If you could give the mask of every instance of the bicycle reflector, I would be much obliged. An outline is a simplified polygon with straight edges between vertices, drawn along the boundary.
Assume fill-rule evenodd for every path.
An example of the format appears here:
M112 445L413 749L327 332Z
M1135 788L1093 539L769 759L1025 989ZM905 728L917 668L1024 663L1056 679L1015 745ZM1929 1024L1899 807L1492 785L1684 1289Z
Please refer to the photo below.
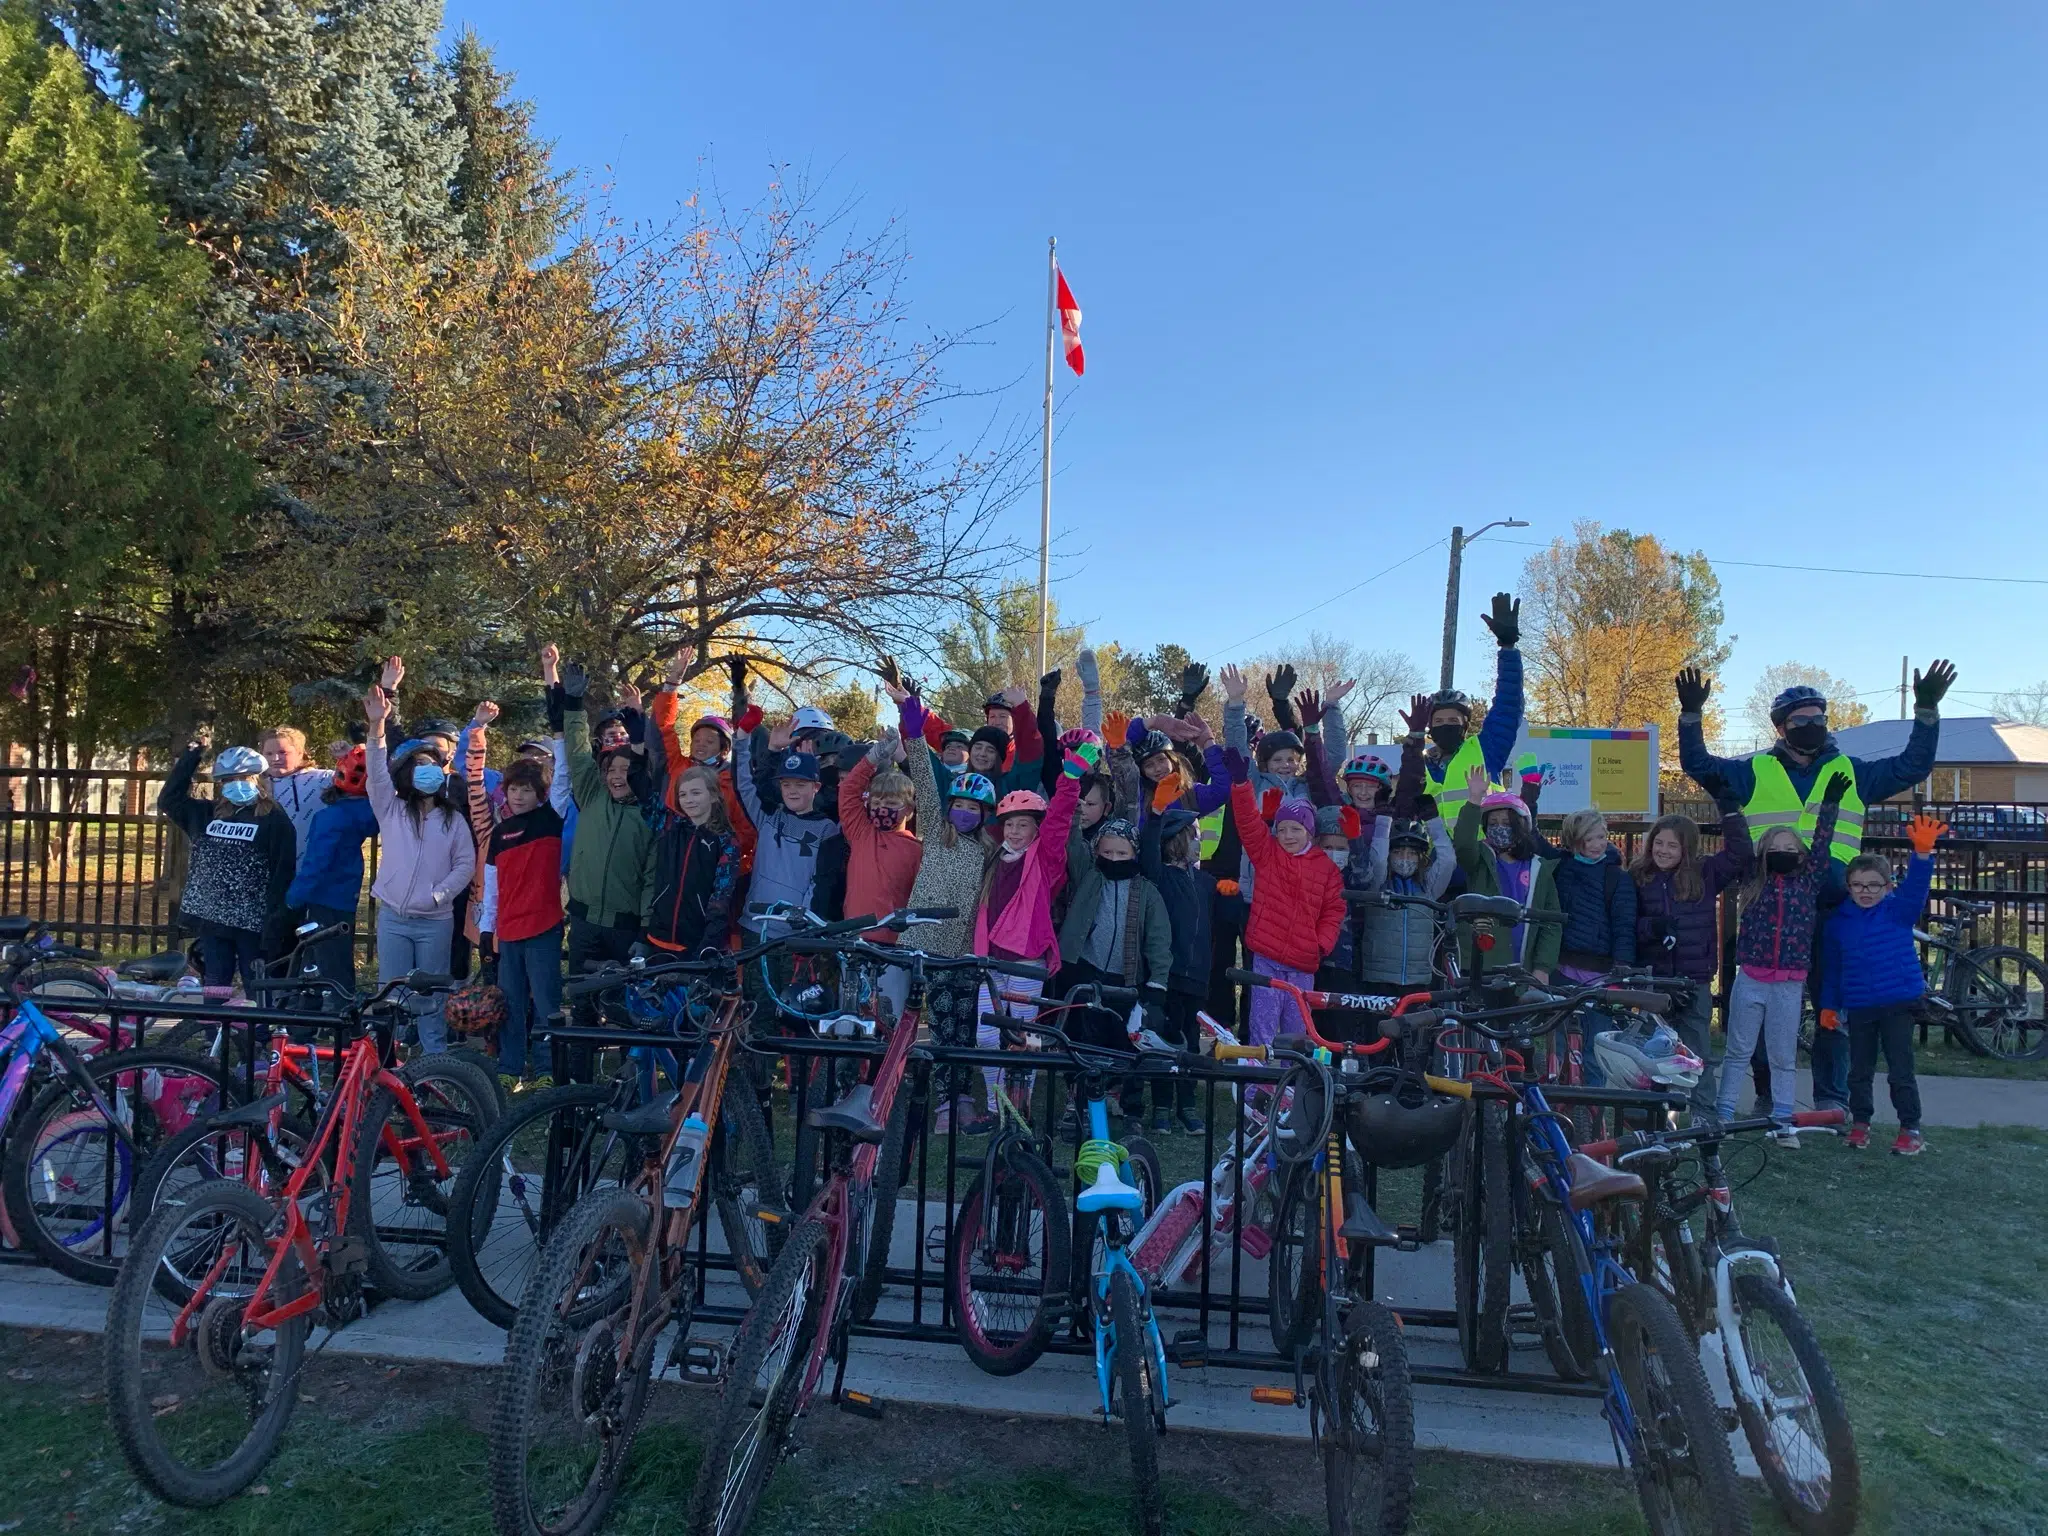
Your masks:
M1490 928L1481 928L1474 934L1474 944L1476 949L1482 952L1490 952L1495 946L1494 936Z
M1286 1406L1294 1406L1297 1400L1294 1389L1284 1386L1256 1386L1251 1389L1252 1401L1265 1405Z

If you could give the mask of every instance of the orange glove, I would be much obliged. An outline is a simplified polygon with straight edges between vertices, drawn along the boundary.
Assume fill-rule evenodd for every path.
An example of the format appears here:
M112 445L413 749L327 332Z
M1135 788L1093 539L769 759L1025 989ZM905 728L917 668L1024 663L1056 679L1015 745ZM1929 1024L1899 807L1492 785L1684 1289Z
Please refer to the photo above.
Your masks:
M1125 746L1131 721L1131 715L1120 711L1112 711L1106 715L1103 724L1103 738L1106 747L1121 749Z
M1225 879L1218 881L1216 888L1218 894L1228 897L1233 897L1239 895L1241 887L1237 881Z
M1835 1030L1841 1028L1841 1023L1838 1012L1832 1009L1821 1009L1818 1015L1819 1027L1826 1030Z
M1155 814L1161 814L1168 810L1180 799L1185 787L1182 777L1178 772L1170 773L1155 786L1150 807Z
M1937 818L1923 813L1915 817L1908 825L1908 836L1917 855L1931 855L1938 839L1949 830L1948 825Z

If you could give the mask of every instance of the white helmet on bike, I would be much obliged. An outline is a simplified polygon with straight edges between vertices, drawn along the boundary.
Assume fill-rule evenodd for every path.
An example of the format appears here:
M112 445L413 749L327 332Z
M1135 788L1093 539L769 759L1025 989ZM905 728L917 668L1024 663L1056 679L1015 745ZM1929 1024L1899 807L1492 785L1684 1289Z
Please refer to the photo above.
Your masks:
M1704 1069L1704 1062L1685 1045L1667 1023L1660 1022L1646 1032L1636 1028L1598 1033L1593 1042L1596 1059L1610 1087L1641 1091L1689 1091L1698 1084Z

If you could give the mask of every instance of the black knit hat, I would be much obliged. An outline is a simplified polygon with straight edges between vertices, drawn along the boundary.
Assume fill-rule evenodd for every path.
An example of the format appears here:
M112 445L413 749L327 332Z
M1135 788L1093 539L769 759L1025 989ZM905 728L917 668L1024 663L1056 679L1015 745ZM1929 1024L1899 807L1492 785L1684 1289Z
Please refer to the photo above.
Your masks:
M999 755L1007 755L1011 744L1010 734L999 727L992 725L985 725L975 731L970 739L970 746L977 743L986 743L992 745Z

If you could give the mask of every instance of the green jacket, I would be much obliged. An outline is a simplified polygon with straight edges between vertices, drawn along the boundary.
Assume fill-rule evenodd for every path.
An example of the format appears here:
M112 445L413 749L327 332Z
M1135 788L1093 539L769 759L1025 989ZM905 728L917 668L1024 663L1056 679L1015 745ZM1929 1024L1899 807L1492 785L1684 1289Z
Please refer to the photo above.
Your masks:
M1167 983L1172 967L1172 931L1169 911L1157 887L1141 876L1130 879L1131 898L1124 939L1122 972L1125 986L1156 989L1144 999L1149 1010L1163 1005ZM1109 882L1095 866L1092 848L1075 833L1068 843L1068 888L1071 899L1066 917L1059 930L1059 948L1062 964L1079 963Z
M1468 802L1460 808L1451 841L1472 893L1490 896L1503 895L1495 853L1482 837L1483 814L1480 806ZM1529 969L1549 973L1558 965L1562 936L1561 923L1530 923L1523 926L1523 953L1515 958ZM1561 906L1555 889L1553 861L1534 855L1532 881L1526 908L1559 913ZM1474 966L1470 931L1462 926L1459 938L1461 971L1469 977ZM1506 963L1489 956L1490 963Z
M572 792L579 815L568 875L570 913L604 927L641 927L653 897L655 836L637 799L614 800L592 751L588 714L582 710L567 713L564 728Z

